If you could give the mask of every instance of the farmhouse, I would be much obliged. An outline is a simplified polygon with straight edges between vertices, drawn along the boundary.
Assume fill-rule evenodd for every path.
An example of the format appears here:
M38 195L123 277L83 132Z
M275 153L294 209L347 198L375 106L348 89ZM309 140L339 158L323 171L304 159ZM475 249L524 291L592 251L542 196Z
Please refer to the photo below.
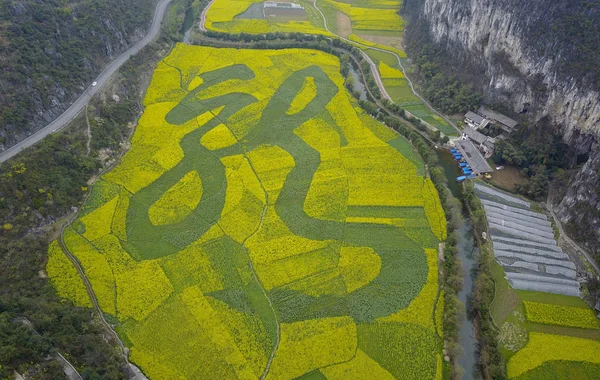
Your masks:
M482 116L478 114L471 111L468 111L465 115L465 120L466 124L475 129L485 128L490 122L489 120Z
M508 134L510 134L518 124L518 122L502 114L489 109L487 107L481 106L477 112L479 114L495 123L499 125L503 131L504 131Z
M495 139L491 137L485 135L477 131L471 127L467 127L463 129L463 134L462 136L463 140L471 140L487 158L491 157L494 152L495 143Z

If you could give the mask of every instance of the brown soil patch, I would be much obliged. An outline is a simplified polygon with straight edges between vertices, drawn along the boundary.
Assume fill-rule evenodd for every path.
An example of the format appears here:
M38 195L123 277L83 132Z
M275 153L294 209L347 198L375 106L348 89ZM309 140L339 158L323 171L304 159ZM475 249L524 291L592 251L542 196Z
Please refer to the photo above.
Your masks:
M336 19L337 29L338 35L339 35L345 38L352 34L352 29L351 20L349 16L340 11L336 11Z
M358 38L359 37L365 40L383 45L390 46L396 48L400 50L404 50L403 42L403 38L400 36L396 37L388 36L381 36L365 34L358 34Z
M511 166L506 166L505 164L505 169L500 171L495 171L491 173L492 177L491 183L499 187L510 191L514 191L515 185L520 184L524 184L527 182L527 178L521 174L518 168Z

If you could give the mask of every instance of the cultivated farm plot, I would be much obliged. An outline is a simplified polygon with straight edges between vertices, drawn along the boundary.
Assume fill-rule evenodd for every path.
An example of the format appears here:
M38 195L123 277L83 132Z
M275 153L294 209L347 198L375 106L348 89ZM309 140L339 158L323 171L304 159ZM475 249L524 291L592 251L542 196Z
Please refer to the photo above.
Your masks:
M373 61L377 64L382 81L385 88L392 100L414 116L422 120L446 135L452 136L457 134L456 130L446 121L441 117L433 112L413 93L407 80L400 68L396 58L392 54L372 49L366 49L365 51Z
M529 202L477 182L475 189L485 208L496 262L493 271L496 289L495 298L490 308L494 321L499 327L499 344L506 360L509 378L538 380L553 379L597 379L600 372L600 323L594 311L579 297L579 285L576 279L575 266L555 242L552 228L545 215L531 210Z
M402 37L405 21L398 15L403 2L394 0L372 0L350 1L319 0L317 4L327 21L328 28L333 32L354 42L378 62L385 55L384 61L389 65L398 68L396 58L391 54L374 50L367 47L376 47L398 54L402 59L407 57L402 48ZM323 17L310 0L295 0L305 8L305 17L265 16L261 0L216 0L206 14L206 29L226 33L241 33L260 34L280 32L294 32L307 34L332 35L325 29ZM386 78L382 80L384 86L394 101L399 104L414 116L422 120L446 135L457 135L456 130L445 120L430 109L412 92L406 79L402 77Z
M289 33L293 32L310 34L331 35L323 27L321 16L316 11L309 2L303 0L297 1L305 8L305 12L299 12L288 10L264 9L262 0L216 0L209 9L206 15L206 22L205 27L210 30L226 33L243 33L260 34L280 32Z
M443 295L439 293L437 247L446 234L443 210L432 182L423 176L422 161L413 156L407 158L400 152L411 152L405 140L364 113L345 89L337 57L311 50L239 50L179 45L157 67L144 102L145 110L133 137L132 147L120 164L97 181L79 218L64 234L65 244L81 263L103 311L118 320L117 330L130 349L130 357L151 379L223 379L364 378L433 379L442 377L441 351ZM82 294L82 283L52 244L52 279L60 294L83 306L89 306Z

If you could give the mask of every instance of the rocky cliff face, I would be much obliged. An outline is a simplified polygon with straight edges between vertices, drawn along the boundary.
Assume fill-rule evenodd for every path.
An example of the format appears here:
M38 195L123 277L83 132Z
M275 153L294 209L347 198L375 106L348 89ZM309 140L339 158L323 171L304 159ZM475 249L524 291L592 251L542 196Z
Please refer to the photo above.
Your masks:
M600 210L600 147L595 147L594 151L584 166L575 176L566 194L560 199L554 200L559 204L556 208L558 217L570 227L569 232L577 239L598 255L600 252L598 245L600 241L600 213L591 212L591 210ZM586 228L578 228L578 226L585 226Z
M509 105L514 111L525 115L533 122L547 116L562 129L565 141L575 148L578 154L590 154L590 158L573 180L564 198L558 201L558 214L563 221L590 225L595 232L596 240L600 242L600 198L597 190L600 186L600 149L595 142L600 140L600 57L594 48L600 41L600 7L595 0L406 0L404 11L409 19L409 33L427 33L429 39L445 49L454 59L480 68L484 78L480 83L488 101Z
M574 133L600 136L600 93L594 75L578 69L571 71L571 60L581 59L579 55L586 55L585 51L573 51L567 46L573 42L569 40L556 41L564 33L569 33L569 29L561 27L563 18L581 1L561 0L557 1L539 0L526 1L514 0L409 0L407 5L416 21L426 25L432 39L441 44L461 58L473 61L484 67L488 82L486 94L490 100L496 100L510 104L515 111L528 113L533 120L549 115L554 122L563 126L566 141L570 141ZM599 69L591 66L590 71ZM598 13L598 9L590 11Z

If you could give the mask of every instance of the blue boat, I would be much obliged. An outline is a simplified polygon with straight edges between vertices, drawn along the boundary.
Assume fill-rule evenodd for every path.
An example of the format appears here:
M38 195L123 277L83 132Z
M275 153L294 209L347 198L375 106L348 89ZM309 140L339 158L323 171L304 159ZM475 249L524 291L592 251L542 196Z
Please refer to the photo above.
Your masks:
M469 165L465 162L461 162L463 163L459 163L459 167L462 167L460 168L465 167Z
M456 160L460 160L464 157L461 155L454 155L454 159Z
M463 169L463 173L467 175L472 173L473 172L469 169Z
M465 180L468 177L464 176L460 176L456 178L457 183L458 182L461 182Z
M474 174L470 174L466 177L470 179L476 178L476 175Z
M450 150L451 153L457 153L458 151L456 149L452 148Z

